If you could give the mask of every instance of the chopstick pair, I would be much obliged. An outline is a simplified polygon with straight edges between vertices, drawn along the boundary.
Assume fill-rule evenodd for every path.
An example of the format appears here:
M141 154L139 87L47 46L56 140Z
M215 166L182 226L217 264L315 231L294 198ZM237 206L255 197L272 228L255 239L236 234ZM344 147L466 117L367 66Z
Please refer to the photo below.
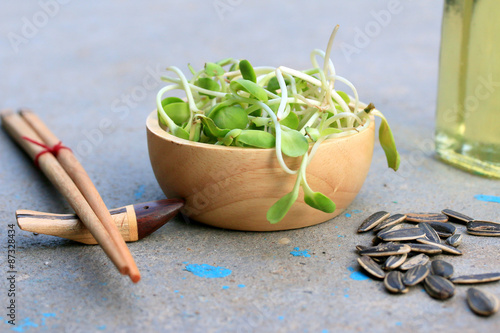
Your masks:
M69 148L62 146L61 142L34 113L28 110L20 110L19 115L7 109L1 112L2 125L11 136L29 155L52 183L67 200L78 216L121 273L129 276L134 283L140 281L140 273L131 254L102 199L86 172Z

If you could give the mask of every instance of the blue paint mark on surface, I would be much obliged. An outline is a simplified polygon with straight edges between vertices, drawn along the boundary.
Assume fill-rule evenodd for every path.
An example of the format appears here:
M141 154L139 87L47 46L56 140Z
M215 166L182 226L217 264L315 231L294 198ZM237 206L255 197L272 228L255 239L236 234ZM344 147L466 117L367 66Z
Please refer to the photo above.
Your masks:
M369 279L369 277L363 273L359 271L357 271L352 267L348 267L348 270L351 272L350 277L352 279L358 281L362 281L368 279Z
M145 187L144 185L140 185L138 189L134 192L135 199L137 200L139 199L144 195L145 191Z
M354 214L360 213L363 211L361 210L356 209L352 210L352 213L356 213Z
M324 329L320 332L323 333L329 333L329 330L328 329Z
M106 329L106 325L100 325L102 326L98 326L97 329L100 330L105 330Z
M187 261L183 262L183 264L188 264L189 262L190 261Z
M398 326L402 326L402 322L396 322L395 325Z
M352 215L348 213L345 213L346 218L347 217L351 217Z
M179 290L174 290L174 293L179 293Z
M243 284L239 284L238 287L240 288L244 288L247 287Z
M20 332L25 332L25 329L31 327L38 327L38 324L32 322L30 318L26 318L24 319L23 319L22 323L12 328L13 331Z
M346 298L349 298L349 294L344 294L345 299Z
M222 289L225 290L229 289L229 286L222 286Z
M339 238L346 237L343 235L338 235Z
M311 257L311 255L307 252L310 250L306 249L305 249L301 251L299 247L295 247L293 251L289 252L294 256L303 257Z
M42 313L43 318L42 319L41 325L44 326L46 325L46 318L56 317L56 314L54 313Z
M282 321L286 318L283 316L278 316L278 319Z
M191 265L187 265L185 269L190 272L197 276L207 278L220 278L225 277L231 274L232 272L231 270L223 267L216 267L206 264L189 264Z
M474 198L481 201L489 202L493 202L500 203L500 197L498 196L486 195L478 194L480 195L475 195Z

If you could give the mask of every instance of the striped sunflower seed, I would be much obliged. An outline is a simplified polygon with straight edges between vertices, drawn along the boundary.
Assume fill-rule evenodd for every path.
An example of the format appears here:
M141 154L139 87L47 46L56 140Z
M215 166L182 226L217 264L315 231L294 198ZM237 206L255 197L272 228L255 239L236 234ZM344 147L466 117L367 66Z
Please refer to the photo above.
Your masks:
M405 262L407 257L407 256L406 252L405 254L389 256L382 266L383 269L386 270L391 270L395 269Z
M448 217L445 215L441 213L407 213L406 221L415 222L444 222L448 221Z
M425 279L428 275L430 272L429 268L425 265L418 265L408 270L403 276L403 283L407 286L413 286L419 283Z
M500 236L500 223L496 222L486 221L473 220L475 221L468 222L467 225L467 232L470 234L482 236Z
M445 209L441 212L446 215L447 215L450 222L456 222L465 224L470 221L474 220L474 219L468 216L458 212L454 211L450 209Z
M447 244L454 247L458 247L461 243L463 237L462 234L454 234L446 239L446 244Z
M455 287L453 283L446 279L440 276L429 274L424 280L424 285L425 289L430 296L434 298L443 300L451 298L455 292Z
M500 272L496 272L494 273L485 273L481 274L465 275L454 277L450 279L453 283L458 284L470 284L485 283L489 282L500 281Z
M430 226L435 230L440 237L445 238L452 236L456 232L456 228L453 224L444 222L429 222Z
M384 284L387 290L392 293L407 293L409 289L405 286L402 280L403 274L399 271L391 271L385 276L384 280Z
M450 278L453 274L454 270L453 266L449 263L443 260L435 260L431 262L431 266L430 271L431 269L432 274L440 276L446 278Z
M485 316L489 316L497 312L500 306L500 302L497 297L490 293L485 291L480 290L476 288L469 288L467 291L467 302L472 311L479 315Z
M380 238L385 241L402 241L413 240L419 238L425 237L425 233L422 229L418 228L401 228L403 229L396 230L392 230L376 235Z
M442 249L439 247L431 244L415 243L407 243L410 247L411 248L411 252L415 252L429 254L438 254L442 253Z
M390 213L389 213L385 211L380 211L371 215L363 221L361 225L358 228L358 233L365 232L370 230L374 228L380 223L389 217Z
M433 245L440 248L442 251L453 254L457 255L461 255L463 254L462 251L458 250L458 249L448 245L440 243L430 241L424 238L418 238L417 241L418 242L425 244Z
M425 235L426 238L432 241L436 242L440 242L440 238L438 234L435 229L431 227L429 223L419 223L418 226L418 228L424 231Z
M362 256L356 260L358 261L358 262L363 269L371 275L377 278L383 279L385 277L385 273L381 268L371 257L367 256Z
M401 270L408 270L416 266L421 265L425 265L429 261L429 257L425 254L421 253L417 255L406 260L399 268Z
M377 246L372 247L368 247L358 252L360 255L377 256L388 256L401 254L410 252L411 248L407 244L384 243Z
M374 231L378 231L388 227L396 225L402 222L406 219L406 215L402 214L394 214L383 221L378 225L375 227Z

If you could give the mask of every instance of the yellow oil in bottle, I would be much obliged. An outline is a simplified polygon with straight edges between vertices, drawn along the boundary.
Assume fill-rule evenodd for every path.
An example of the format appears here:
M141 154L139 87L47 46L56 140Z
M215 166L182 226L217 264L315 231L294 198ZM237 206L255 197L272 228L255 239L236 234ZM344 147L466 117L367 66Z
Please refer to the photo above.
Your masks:
M500 15L500 0L446 0L443 17L436 124L436 152L441 159L456 166L477 174L496 178L500 178Z

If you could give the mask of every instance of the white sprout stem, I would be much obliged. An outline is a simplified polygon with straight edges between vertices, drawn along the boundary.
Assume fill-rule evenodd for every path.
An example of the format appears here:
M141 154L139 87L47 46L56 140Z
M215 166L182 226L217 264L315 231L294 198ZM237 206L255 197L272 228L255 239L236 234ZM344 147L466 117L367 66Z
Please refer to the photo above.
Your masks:
M228 94L223 92L218 92L202 88L190 83L188 83L189 88L192 90L209 95L222 98L226 96ZM170 82L178 84L182 84L182 80L177 78L173 78L164 76L162 78L163 81Z
M319 116L319 112L315 112L304 125L301 129L300 132L301 133L304 135L306 134L306 128L308 127L312 127L312 126L316 120L317 120Z
M284 80L281 70L278 67L275 71L278 82L281 90L281 95L282 93L281 99L277 113L277 119L278 121L282 120L283 114L287 105L288 93L285 81Z
M338 26L337 24L333 31L328 42L326 52L324 58L324 65L323 70L325 74L325 76L327 76L329 61L330 63L330 56L333 43L333 41L339 28L339 24ZM335 75L335 71L333 69L332 74L333 75ZM331 68L334 66L332 65L330 68Z
M277 67L284 73L289 74L299 78L314 85L320 87L322 86L322 82L319 80L309 75L299 71L283 66L279 66L281 67Z
M345 118L354 118L360 124L362 124L362 120L356 115L350 112L344 112L333 116L332 117L327 119L324 123L322 129L326 128L334 122L340 119Z
M168 91L182 88L178 85L170 85L161 89L157 94L157 98L156 100L158 112L160 113L160 115L167 124L170 130L173 131L173 129L178 126L173 122L173 121L166 113L163 108L162 103L162 96Z
M255 75L266 74L275 70L275 68L270 66L262 66L258 67L253 67L254 71L257 74ZM224 76L229 78L230 77L237 78L235 77L241 76L241 74L240 70L235 70L237 71L227 72L224 75Z
M187 79L180 69L174 66L172 66L167 68L167 70L170 70L176 73L179 77L181 81L184 90L185 90L189 105L192 112L191 112L191 119L192 117L192 113L194 111L200 111L196 106L191 90L189 86L189 83Z
M272 120L275 126L276 141L275 145L276 155L279 163L283 170L289 174L295 174L299 171L297 170L292 170L285 164L282 153L281 148L281 128L276 116L272 110L264 103L259 101L255 103L259 105L268 113L268 114Z

